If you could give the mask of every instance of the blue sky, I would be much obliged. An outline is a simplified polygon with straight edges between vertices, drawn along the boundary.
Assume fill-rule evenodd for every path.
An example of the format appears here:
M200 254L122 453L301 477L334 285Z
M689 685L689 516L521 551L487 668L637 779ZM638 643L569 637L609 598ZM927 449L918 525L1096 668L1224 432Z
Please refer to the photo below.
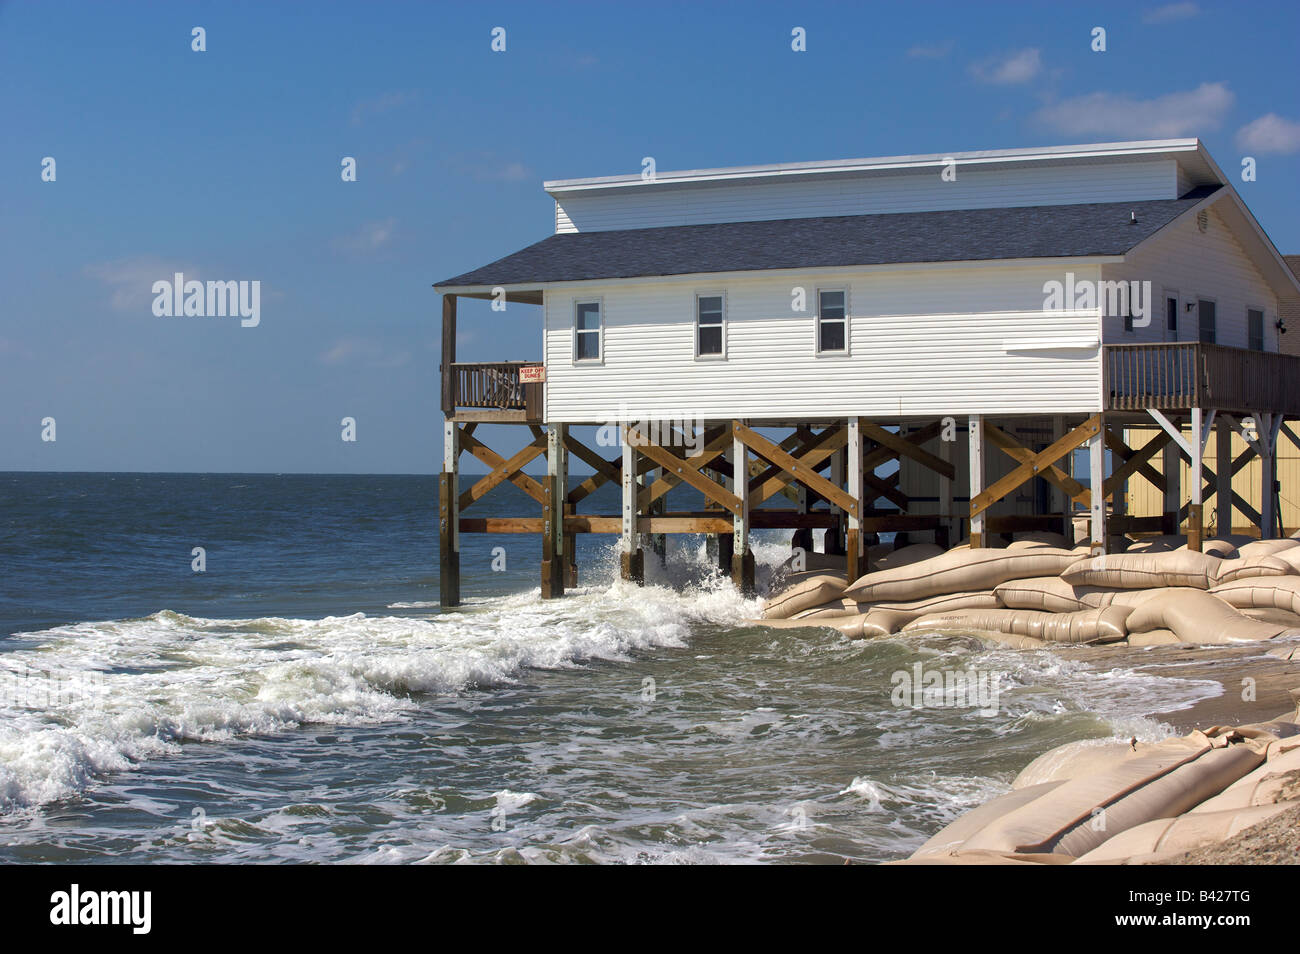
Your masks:
M1246 154L1258 159L1258 181L1237 186L1282 252L1300 252L1300 88L1294 59L1300 4L1001 4L438 4L320 3L0 4L0 102L5 148L0 151L0 470L435 472L440 458L439 303L430 285L546 237L554 219L541 180L639 171L644 155L666 169L1197 135L1230 175ZM188 278L261 281L261 324L245 329L236 319L155 317L150 286L179 270ZM515 306L504 316L463 302L461 360L539 357L539 311ZM358 181L341 182L341 157L357 158ZM792 27L807 29L807 52L790 50ZM1090 50L1092 27L1107 29L1107 52ZM341 441L341 418L357 420L357 441ZM506 28L506 52L491 52L491 30ZM57 441L40 440L44 417L56 419ZM191 50L193 27L206 30L206 52ZM55 158L56 181L41 181L43 158Z

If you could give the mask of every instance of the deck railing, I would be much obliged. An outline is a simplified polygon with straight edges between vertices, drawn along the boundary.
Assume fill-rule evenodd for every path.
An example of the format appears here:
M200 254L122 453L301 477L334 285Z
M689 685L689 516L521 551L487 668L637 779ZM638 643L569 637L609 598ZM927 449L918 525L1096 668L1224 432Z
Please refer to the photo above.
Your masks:
M1300 415L1300 356L1195 342L1107 345L1104 349L1105 392L1108 410L1215 408L1248 412L1277 412Z
M526 412L531 417L540 418L542 383L526 382L521 379L521 368L536 367L538 362L510 362L455 363L443 369L443 405L445 411L451 411L458 407Z

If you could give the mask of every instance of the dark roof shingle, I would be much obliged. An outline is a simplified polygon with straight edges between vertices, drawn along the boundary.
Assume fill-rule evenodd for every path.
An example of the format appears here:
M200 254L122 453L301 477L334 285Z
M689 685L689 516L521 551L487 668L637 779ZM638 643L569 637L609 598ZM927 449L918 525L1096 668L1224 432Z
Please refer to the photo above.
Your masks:
M1208 185L1171 200L897 213L739 222L556 234L483 267L437 283L435 287L500 286L738 271L991 260L1121 255L1221 187ZM1130 213L1136 213L1136 224L1130 224Z

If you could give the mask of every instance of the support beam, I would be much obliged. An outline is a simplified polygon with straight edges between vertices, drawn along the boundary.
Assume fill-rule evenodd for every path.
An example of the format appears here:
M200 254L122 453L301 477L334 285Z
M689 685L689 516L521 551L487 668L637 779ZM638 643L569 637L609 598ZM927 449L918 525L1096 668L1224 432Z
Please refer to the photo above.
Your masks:
M458 463L460 454L458 425L453 421L445 421L444 426L444 461L439 486L439 569L440 603L444 609L460 605L459 520Z
M1099 417L1097 424L1088 440L1091 495L1089 529L1090 549L1093 555L1105 554L1107 550L1105 475L1105 432L1104 421Z
M457 313L457 299L455 295L442 295L442 333L441 356L442 391L441 398L442 410L445 415L454 413L456 403L454 365L456 361Z
M754 558L750 546L749 504L750 496L748 474L748 449L742 435L742 430L748 430L742 422L737 421L732 424L733 441L731 462L733 475L732 486L739 506L733 511L733 540L732 581L745 597L751 597L754 592Z
M1257 412L1255 416L1260 451L1261 473L1261 494L1260 521L1261 539L1272 539L1278 531L1277 523L1276 448L1281 421L1281 414Z
M564 547L565 537L563 523L565 499L565 477L566 473L564 439L567 424L552 424L547 427L546 437L547 455L547 477L544 486L543 530L541 576L541 598L548 599L562 597L564 590Z
M620 545L621 575L623 580L640 584L644 582L644 560L637 528L638 509L636 472L637 468L637 456L636 449L630 437L630 425L625 424L621 427L622 451L621 480L622 484L622 529Z
M943 538L941 545L946 547L949 542L958 539L953 524L953 485L955 474L953 447L955 443L955 421L953 422L953 441L943 439L941 431L939 446L941 455L953 473L952 477L939 473L939 515L941 519L941 533L936 531L936 543L941 535Z
M1179 446L1171 437L1166 443L1163 452L1163 473L1166 482L1163 507L1166 523L1163 531L1168 534L1180 533L1181 525L1182 496L1181 485L1182 458Z
M1191 408L1191 440L1187 445L1191 466L1190 474L1191 490L1191 501L1189 505L1187 538L1189 551L1202 551L1204 537L1203 506L1203 481L1202 464L1204 452L1204 438L1203 413L1201 407ZM1180 436L1179 443L1184 444Z
M861 505L863 496L862 447L863 421L858 418L850 418L847 423L846 457L848 493L859 505L855 512L849 514L846 535L846 580L851 584L863 574L863 545L861 525Z
M1215 424L1216 446L1216 481L1215 492L1216 514L1216 532L1221 536L1230 534L1232 530L1233 511L1232 500L1231 447L1231 419L1226 415L1219 415Z
M970 415L968 423L969 482L969 531L971 549L985 546L985 516L983 508L977 510L975 502L984 492L985 459L984 448L984 428L983 415Z
M1024 456L1022 462L1014 469L971 500L971 513L976 514L984 510L1035 476L1046 476L1059 459L1071 453L1084 441L1096 435L1104 443L1104 424L1103 415L1098 414L1086 420L1066 435L1041 451ZM1099 483L1089 495L1094 504L1098 496L1104 497L1104 487Z

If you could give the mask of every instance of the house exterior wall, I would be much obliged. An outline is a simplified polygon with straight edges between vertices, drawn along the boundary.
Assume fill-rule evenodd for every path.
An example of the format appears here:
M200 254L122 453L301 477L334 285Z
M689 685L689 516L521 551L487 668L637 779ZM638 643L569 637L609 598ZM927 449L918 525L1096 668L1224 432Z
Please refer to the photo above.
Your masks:
M600 422L628 418L762 419L864 416L879 419L909 416L1094 412L1100 408L1099 310L1044 312L1043 284L1061 275L1060 266L973 263L961 266L825 270L819 273L708 275L547 287L544 298L544 357L547 368L545 419L556 422ZM818 289L848 289L848 355L817 355L815 315ZM695 356L695 296L721 292L725 298L725 356L720 359ZM597 363L574 362L574 304L599 298L603 317L602 360ZM809 310L800 314L792 310L792 288L805 288ZM1099 265L1073 266L1078 276L1096 280Z
M1248 347L1247 308L1264 309L1265 351L1279 351L1279 336L1274 324L1278 316L1278 298L1222 217L1211 207L1207 210L1208 228L1203 234L1198 228L1195 214L1184 215L1131 252L1125 262L1102 265L1102 281L1151 281L1155 308L1148 326L1125 332L1123 316L1107 315L1104 321L1104 342L1116 344L1198 340L1198 310L1187 311L1187 304L1202 298L1216 301L1217 344L1243 348ZM1179 296L1178 327L1176 335L1167 331L1164 308L1166 293Z
M769 178L720 183L652 184L560 194L556 199L556 233L811 217L922 211L1055 205L1177 198L1180 193L1178 163L1172 159L1094 161L1068 164L995 169L957 166L956 181L943 181L938 167L903 172L832 175L776 180Z

